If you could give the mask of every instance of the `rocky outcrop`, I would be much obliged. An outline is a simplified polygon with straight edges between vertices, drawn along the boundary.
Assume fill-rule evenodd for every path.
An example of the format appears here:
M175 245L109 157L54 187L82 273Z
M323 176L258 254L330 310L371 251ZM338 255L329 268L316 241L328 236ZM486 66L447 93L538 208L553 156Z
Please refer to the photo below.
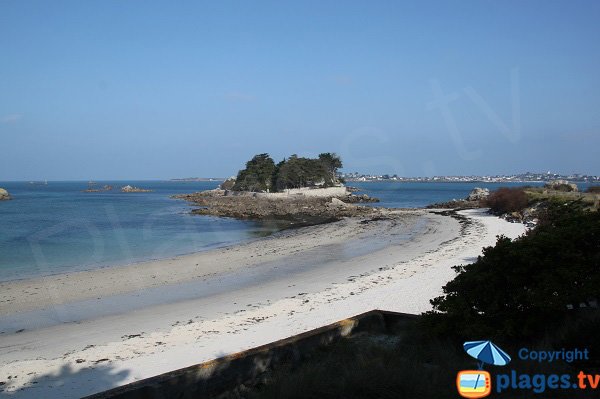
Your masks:
M470 209L479 207L479 202L462 200L463 199L452 199L454 200L438 203L434 203L426 206L425 208L430 209Z
M236 182L236 177L234 176L232 176L219 185L219 188L223 190L232 190Z
M479 201L484 199L488 197L490 193L488 188L483 188L475 187L469 194L466 198L466 201Z
M11 198L11 197L7 190L0 188L0 201L5 200L10 200Z
M199 207L191 212L195 214L239 218L237 219L275 220L286 221L294 225L302 225L317 224L340 219L344 217L377 215L383 211L378 208L359 206L347 202L349 197L351 201L360 202L365 199L361 196L347 195L341 198L331 197L293 195L289 196L266 196L259 193L241 192L235 192L217 189L191 194L174 196L175 198L184 199Z
M331 206L343 207L347 207L345 206L349 205L339 199L337 198L332 198L331 201Z
M465 199L454 199L450 201L428 205L426 208L451 209L468 209L477 208L485 206L484 200L490 195L489 189L476 187L471 191Z
M135 193L148 192L152 192L153 190L146 189L140 188L134 186L128 185L125 186L121 188L121 192L128 193Z
M349 194L347 196L343 197L342 198L343 201L347 203L376 203L380 201L378 198L370 197L366 194L359 195Z
M96 192L104 192L113 190L113 186L108 185L104 185L102 188L98 188L90 187L84 190L81 191L83 192L89 193Z
M518 223L522 223L531 228L538 224L540 214L545 210L549 203L541 202L537 202L526 208L521 211L515 212L510 212L499 216L510 222Z
M577 185L566 180L556 180L554 181L548 182L544 184L544 188L545 188L558 191L571 192L578 192L578 188Z

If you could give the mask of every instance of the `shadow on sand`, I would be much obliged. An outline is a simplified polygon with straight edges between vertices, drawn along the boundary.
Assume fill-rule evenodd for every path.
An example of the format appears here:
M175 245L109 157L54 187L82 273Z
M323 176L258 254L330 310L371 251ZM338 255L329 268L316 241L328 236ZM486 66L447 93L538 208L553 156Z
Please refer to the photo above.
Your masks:
M130 375L130 371L126 370L118 370L107 364L100 364L93 367L89 367L81 369L76 369L67 364L62 367L58 373L39 374L19 388L20 384L16 384L12 381L18 382L21 379L27 379L26 376L14 376L8 381L4 380L4 385L0 386L0 397L13 398L42 398L46 399L63 398L78 398L111 388L117 386L121 383Z

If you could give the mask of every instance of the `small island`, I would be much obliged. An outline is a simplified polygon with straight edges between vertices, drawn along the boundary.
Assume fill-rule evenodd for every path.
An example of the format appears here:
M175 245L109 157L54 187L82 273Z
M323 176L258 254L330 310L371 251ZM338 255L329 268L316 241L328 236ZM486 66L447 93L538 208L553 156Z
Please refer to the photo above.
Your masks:
M292 155L276 164L268 154L264 153L254 156L237 175L226 180L216 189L189 194L174 196L189 201L200 208L192 210L194 214L263 220L271 219L289 222L294 225L307 225L327 222L350 216L379 216L388 210L381 208L358 206L354 203L379 202L377 198L372 198L365 194L361 195L352 194L352 190L348 189L337 175L337 170L343 166L340 157L333 153L322 153L316 158L308 158Z
M127 185L120 188L121 192L126 193L138 193L151 192L154 190L146 189L145 189L129 185Z
M94 187L92 184L90 184L87 189L81 191L84 192L88 193L99 192L105 192L113 190L113 186L109 185L104 185L103 187L99 188Z

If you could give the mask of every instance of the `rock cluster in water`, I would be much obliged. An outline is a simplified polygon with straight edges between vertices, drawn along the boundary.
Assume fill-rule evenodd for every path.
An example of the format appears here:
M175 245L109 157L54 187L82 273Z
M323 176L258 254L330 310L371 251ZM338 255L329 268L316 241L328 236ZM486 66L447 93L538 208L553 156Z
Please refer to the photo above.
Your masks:
M130 193L150 192L154 191L153 190L140 188L133 186L129 185L125 185L127 186L121 187L121 192Z
M104 186L100 188L89 187L86 189L81 191L84 192L90 193L93 192L104 192L113 190L113 186L108 185L104 185Z
M10 200L11 198L11 197L7 190L0 188L0 200Z

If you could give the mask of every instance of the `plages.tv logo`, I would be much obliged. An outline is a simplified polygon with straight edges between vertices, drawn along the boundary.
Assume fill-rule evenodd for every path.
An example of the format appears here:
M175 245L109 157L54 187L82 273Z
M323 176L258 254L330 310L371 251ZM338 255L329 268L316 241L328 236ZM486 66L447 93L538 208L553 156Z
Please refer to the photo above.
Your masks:
M484 364L503 366L509 363L511 359L509 355L490 341L470 341L463 344L464 350L472 357L478 360L478 370L463 370L457 373L456 383L458 392L462 397L469 398L482 398L487 396L491 393L492 387L491 375L483 369Z

